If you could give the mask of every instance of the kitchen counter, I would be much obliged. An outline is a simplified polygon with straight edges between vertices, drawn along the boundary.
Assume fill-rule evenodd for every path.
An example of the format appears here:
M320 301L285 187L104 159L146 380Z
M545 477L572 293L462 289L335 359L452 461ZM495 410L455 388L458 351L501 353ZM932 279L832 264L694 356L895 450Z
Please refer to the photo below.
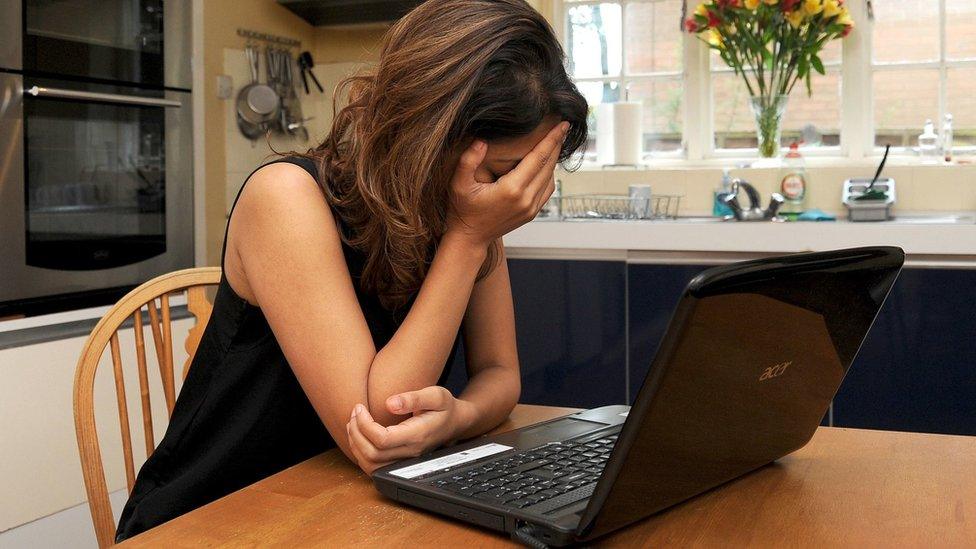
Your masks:
M914 262L976 267L976 225L972 216L940 216L936 217L907 217L900 220L876 223L828 222L791 222L787 223L723 221L705 217L655 221L533 221L505 236L504 241L509 256L518 257L637 257L647 253L662 253L670 257L684 253L690 257L705 256L719 259L724 256L777 254L876 245L893 245L902 247Z

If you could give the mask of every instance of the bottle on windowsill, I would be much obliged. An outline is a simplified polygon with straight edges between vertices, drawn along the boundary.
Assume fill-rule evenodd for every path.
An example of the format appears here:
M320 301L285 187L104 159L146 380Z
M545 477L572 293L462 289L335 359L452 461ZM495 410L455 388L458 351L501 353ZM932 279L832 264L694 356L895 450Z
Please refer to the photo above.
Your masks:
M942 147L945 163L952 163L953 135L953 115L949 113L946 113L944 119L942 134Z
M732 179L729 168L725 168L720 186L713 191L713 216L720 217L732 216L734 211L724 202L724 198L730 194L732 190Z
M808 189L808 179L805 169L805 161L799 150L799 143L793 142L784 158L784 174L781 180L780 191L785 200L780 210L781 215L791 221L795 220L806 208Z

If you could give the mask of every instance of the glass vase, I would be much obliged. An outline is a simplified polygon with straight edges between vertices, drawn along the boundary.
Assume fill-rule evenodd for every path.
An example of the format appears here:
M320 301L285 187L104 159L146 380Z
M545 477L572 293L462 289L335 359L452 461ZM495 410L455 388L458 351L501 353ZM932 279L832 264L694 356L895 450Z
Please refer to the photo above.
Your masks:
M778 158L780 154L780 143L782 124L782 120L786 110L789 95L777 95L775 96L756 96L750 97L750 106L755 118L757 127L758 149L760 157L767 158Z

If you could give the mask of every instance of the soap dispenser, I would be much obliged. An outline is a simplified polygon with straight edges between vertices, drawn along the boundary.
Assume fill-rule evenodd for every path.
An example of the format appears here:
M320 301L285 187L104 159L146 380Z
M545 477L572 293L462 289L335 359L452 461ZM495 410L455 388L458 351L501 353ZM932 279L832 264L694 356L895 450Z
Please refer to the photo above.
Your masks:
M735 213L725 202L725 197L732 193L732 186L733 178L731 177L729 168L723 169L723 175L720 186L713 190L713 216L718 217L724 217L731 216Z

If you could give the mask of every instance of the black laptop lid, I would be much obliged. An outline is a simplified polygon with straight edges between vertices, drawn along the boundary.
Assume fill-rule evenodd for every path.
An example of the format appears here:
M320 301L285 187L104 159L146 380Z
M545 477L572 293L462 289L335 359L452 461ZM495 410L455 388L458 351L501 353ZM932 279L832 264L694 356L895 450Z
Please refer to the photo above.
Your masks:
M747 262L710 269L692 280L682 297L601 480L581 519L579 534L588 540L647 516L746 473L802 447L811 438L829 406L903 264L905 255L900 248L877 247L795 255Z

